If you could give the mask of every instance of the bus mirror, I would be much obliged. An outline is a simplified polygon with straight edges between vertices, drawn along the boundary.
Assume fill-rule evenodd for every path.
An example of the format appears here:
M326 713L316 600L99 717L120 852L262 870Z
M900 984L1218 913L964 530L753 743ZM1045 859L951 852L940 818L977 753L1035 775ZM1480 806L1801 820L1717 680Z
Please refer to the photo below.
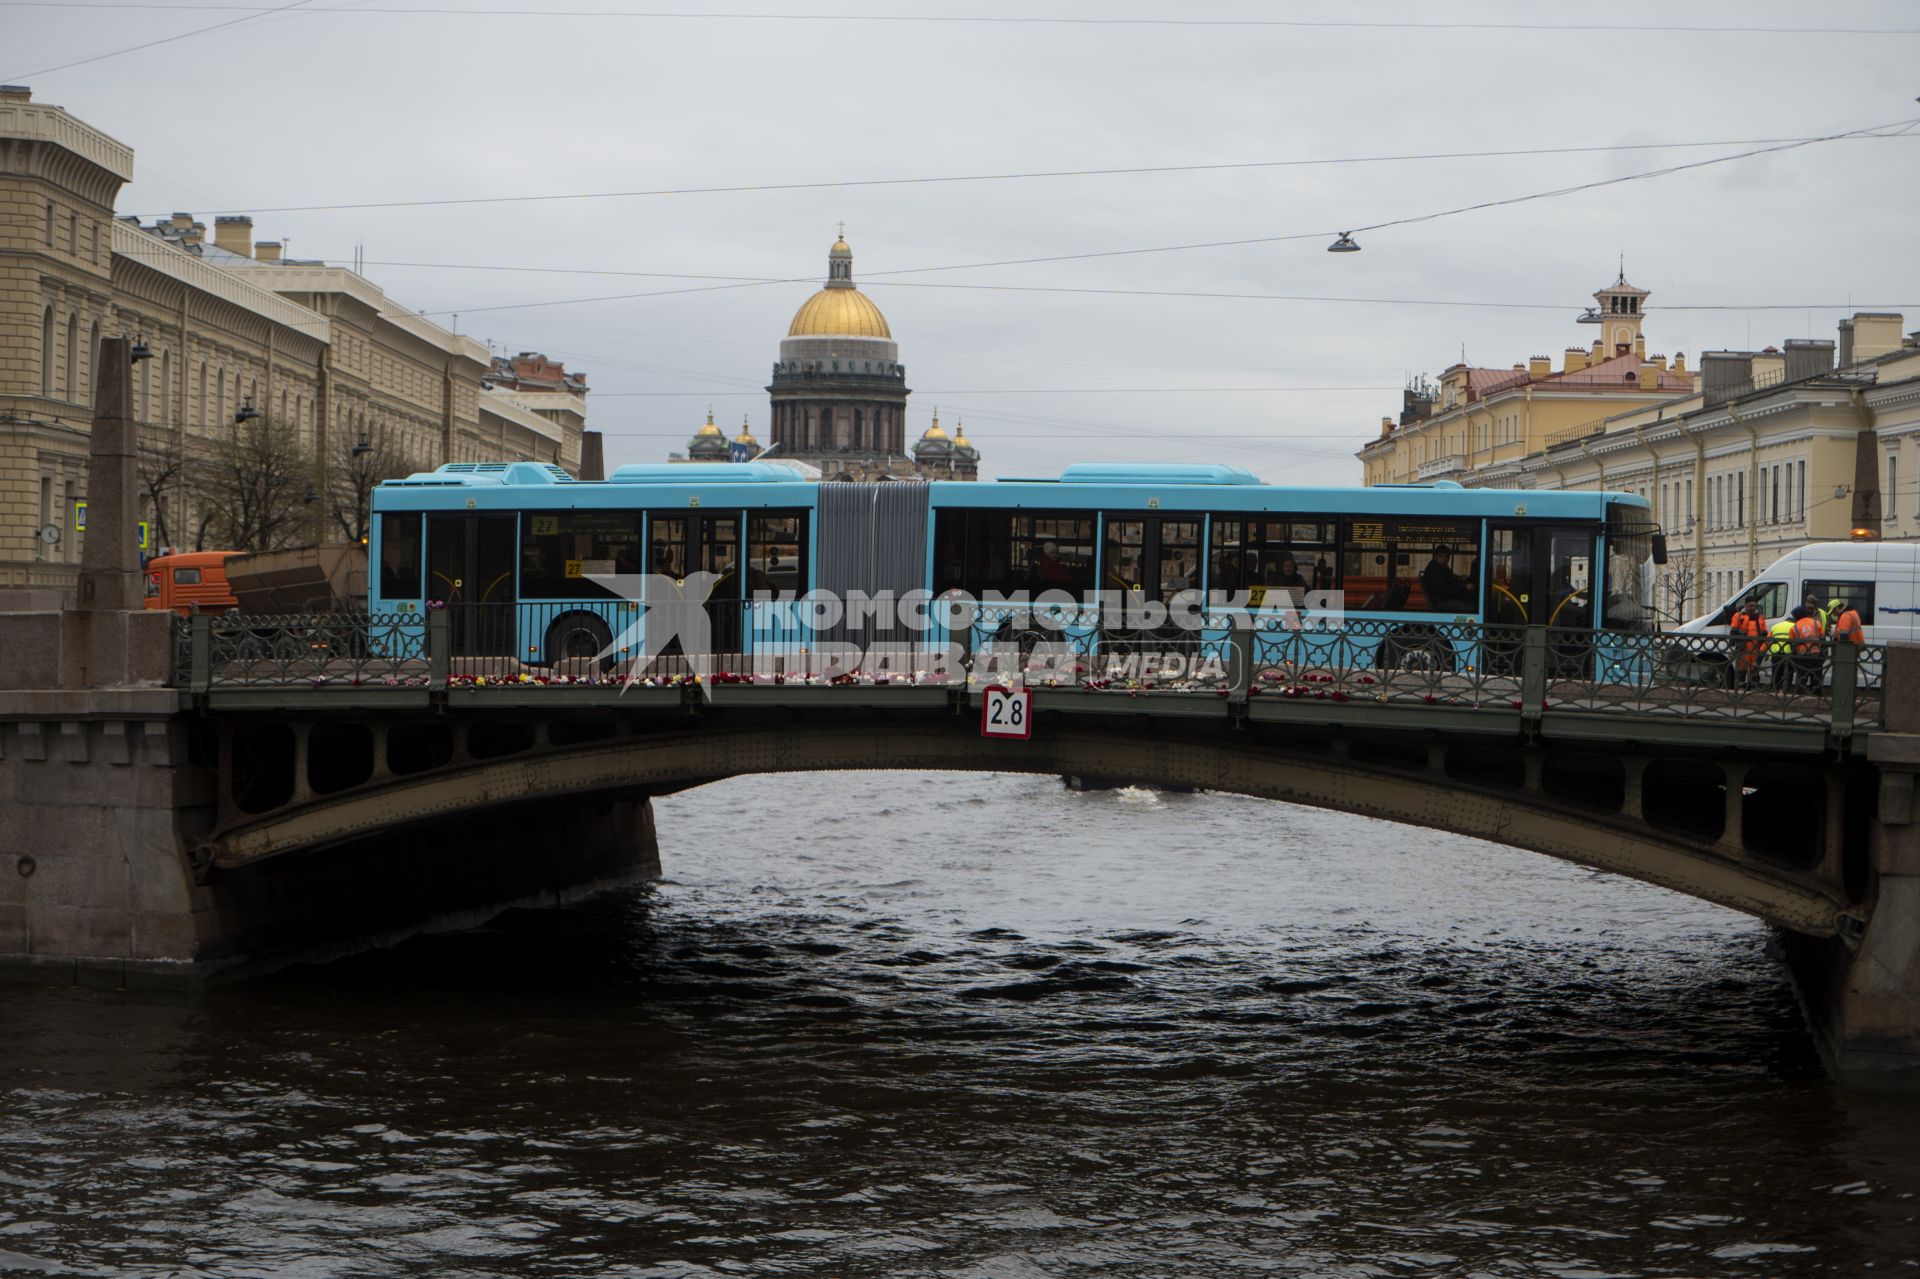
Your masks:
M1653 533L1651 540L1651 549L1653 564L1658 565L1665 565L1669 561L1667 540L1664 533Z

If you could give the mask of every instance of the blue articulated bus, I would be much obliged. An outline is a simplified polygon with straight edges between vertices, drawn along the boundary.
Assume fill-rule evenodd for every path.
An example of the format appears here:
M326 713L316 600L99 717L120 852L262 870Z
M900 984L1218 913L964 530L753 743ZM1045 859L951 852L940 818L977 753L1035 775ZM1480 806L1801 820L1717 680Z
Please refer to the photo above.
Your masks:
M641 618L644 607L593 579L615 573L681 581L702 572L717 652L751 653L757 646L904 638L986 652L1030 635L1036 612L1076 646L1148 644L1171 623L1128 626L1078 602L1104 595L1165 609L1200 592L1208 642L1219 642L1238 612L1269 613L1277 601L1322 619L1341 618L1359 657L1377 665L1453 665L1451 628L1466 623L1632 632L1649 626L1654 527L1647 501L1632 494L1468 489L1451 484L1362 488L1272 487L1238 466L1092 463L1069 466L1055 479L914 483L819 482L795 463L765 462L622 466L605 482L580 482L545 464L452 464L375 489L370 612L404 614L451 607L456 654L517 658L530 666L603 654ZM1040 600L1037 608L982 606L962 634L939 625L914 637L888 618L833 619L780 604L812 592Z

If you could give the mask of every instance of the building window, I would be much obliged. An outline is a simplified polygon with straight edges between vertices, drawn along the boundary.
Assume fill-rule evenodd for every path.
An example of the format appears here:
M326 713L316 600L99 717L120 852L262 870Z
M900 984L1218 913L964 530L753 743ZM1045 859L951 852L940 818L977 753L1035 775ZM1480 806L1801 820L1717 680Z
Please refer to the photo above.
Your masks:
M1740 472L1735 475L1736 481L1734 507L1735 527L1744 528L1746 524L1744 472Z
M55 336L53 309L50 305L44 311L41 353L41 391L44 396L52 395L55 364L54 342Z
M1889 456L1887 462L1886 498L1883 502L1884 519L1889 520L1897 519L1898 468L1898 460L1896 456Z
M79 252L78 219L77 213L70 213L68 229L68 249L70 254L77 257Z
M77 313L70 315L66 335L66 374L65 397L69 402L77 401L79 360L78 357L79 334Z
M1695 523L1694 502L1694 483L1693 479L1686 479L1685 484L1685 508L1683 513L1685 526L1691 527Z
M162 353L161 358L159 405L159 419L162 424L171 423L171 351Z
M46 207L45 244L50 248L54 246L54 227L56 216L56 209L53 201L48 201Z

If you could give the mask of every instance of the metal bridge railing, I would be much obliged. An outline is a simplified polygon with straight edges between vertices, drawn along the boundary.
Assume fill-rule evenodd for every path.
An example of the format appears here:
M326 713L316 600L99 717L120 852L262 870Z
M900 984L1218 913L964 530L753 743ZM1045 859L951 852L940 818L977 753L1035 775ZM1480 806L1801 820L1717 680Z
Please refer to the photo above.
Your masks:
M174 683L194 694L233 689L417 689L549 686L625 688L709 683L910 686L1015 683L1100 692L1519 711L1525 719L1580 714L1828 727L1838 736L1880 724L1885 650L1879 646L1668 633L1401 621L1211 610L1197 627L1128 625L1125 618L1095 609L981 608L964 628L913 632L871 622L815 627L789 603L732 602L681 608L682 637L647 657L646 626L667 624L669 609L634 604L457 607L417 613L201 616L175 624Z

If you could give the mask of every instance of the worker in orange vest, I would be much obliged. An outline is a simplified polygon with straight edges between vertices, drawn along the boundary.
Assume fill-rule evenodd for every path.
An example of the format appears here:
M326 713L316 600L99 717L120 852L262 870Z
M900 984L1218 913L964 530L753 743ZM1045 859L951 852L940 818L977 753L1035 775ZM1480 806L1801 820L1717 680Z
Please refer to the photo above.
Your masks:
M1823 681L1825 629L1818 608L1804 607L1796 610L1791 634L1793 639L1793 664L1796 686L1803 691L1819 692Z
M1835 643L1845 643L1858 647L1864 645L1864 635L1862 622L1857 610L1849 600L1839 601L1833 632Z
M1768 633L1768 623L1762 612L1751 600L1737 606L1730 620L1730 635L1733 640L1728 651L1735 683L1744 686L1751 685L1765 646L1761 639Z

